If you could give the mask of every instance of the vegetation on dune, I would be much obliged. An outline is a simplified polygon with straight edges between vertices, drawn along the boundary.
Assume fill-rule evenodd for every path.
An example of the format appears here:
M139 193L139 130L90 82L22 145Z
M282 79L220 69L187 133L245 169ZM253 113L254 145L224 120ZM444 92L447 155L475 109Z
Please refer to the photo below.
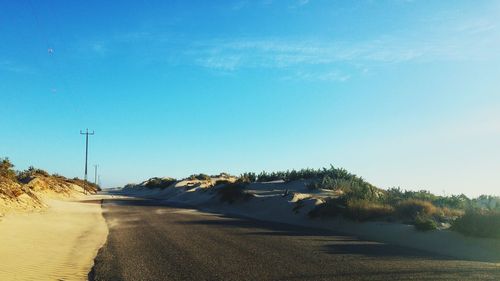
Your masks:
M224 179L220 180L216 180L214 184L214 186L222 185L224 184L228 184L232 183L231 181Z
M49 173L41 169L38 169L32 166L29 167L29 168L23 171L21 171L17 172L17 179L21 182L26 183L30 181L33 177L38 176L49 177L50 175ZM58 178L64 178L61 176L57 175Z
M101 190L100 186L88 181L76 177L72 179L67 179L63 177L65 181L82 187L86 189L85 190L92 192L96 192Z
M10 181L10 185L14 184L22 187L17 189L12 189L11 192L18 194L27 193L29 189L29 184L33 179L38 178L44 178L48 183L63 186L69 184L74 184L79 186L90 192L96 192L100 190L99 186L89 182L76 178L72 179L68 179L60 175L55 174L51 175L44 170L36 168L32 166L25 170L21 171L15 171L13 165L8 158L0 158L0 181L5 183L6 181Z
M391 204L395 204L402 201L411 199L431 202L434 205L438 207L444 207L452 209L464 209L471 205L471 199L464 195L441 196L435 195L425 190L415 191L401 190L401 188L390 188L384 192L384 199L387 203Z
M217 189L217 194L219 195L221 203L222 202L226 202L230 204L231 204L238 201L247 201L254 197L251 193L248 193L245 189L246 185L241 183L230 183L222 186Z
M150 188L152 189L157 188L163 189L168 187L177 182L177 180L173 178L160 178L156 177L150 179L146 182L145 187Z
M258 174L250 172L244 173L238 178L239 183L265 182L280 180L287 182L298 180L310 180L308 187L311 191L323 189L337 191L337 197L327 199L324 203L317 206L309 213L310 217L332 217L340 215L356 221L384 220L389 221L398 221L415 225L416 229L424 231L436 229L443 223L453 224L453 229L462 233L470 235L493 237L499 233L500 217L500 198L483 195L475 199L471 199L464 195L439 196L425 190L415 191L402 190L401 188L391 188L387 190L380 189L344 169L331 166L329 168L292 170L273 172L262 172ZM489 224L485 227L479 227L483 224ZM483 219L472 219L479 217Z
M353 220L361 221L378 220L388 220L394 213L394 207L384 204L379 203L364 199L360 200L351 200L347 202L346 207L343 212L344 216Z
M435 220L429 217L418 215L415 219L413 223L414 224L416 229L420 231L427 231L434 230L438 228L438 226Z
M355 175L342 168L337 168L330 166L329 168L315 169L308 168L306 169L271 172L269 173L265 171L258 174L250 172L244 173L239 177L245 182L264 182L282 180L286 182L308 179L321 180L317 185L311 185L312 188L336 189L343 185L372 186L362 178Z
M395 210L395 216L404 222L408 222L411 223L415 221L418 217L423 218L437 218L440 214L438 207L434 206L431 202L417 199L408 199L397 203Z
M467 210L464 215L455 220L452 224L452 229L465 235L472 236L490 238L495 238L500 239L500 209L484 209L476 208Z
M452 225L451 229L466 235L481 237L500 238L500 211L499 198L488 196L481 196L475 199L470 199L463 195L446 197L438 196L426 192L402 192L405 196L394 197L394 190L383 191L377 196L372 196L363 189L353 189L335 198L331 198L316 207L308 214L312 217L334 217L340 215L356 221L369 221L373 220L392 221L398 221L415 225L417 230L425 231L437 229L441 223L447 223Z
M290 172L264 173L259 174L256 181L281 179L286 181L299 179L314 179L308 186L311 190L324 189L338 191L338 196L326 199L324 203L317 206L308 214L312 217L335 217L340 215L349 219L357 221L397 221L415 225L416 229L424 231L436 229L443 224L453 224L452 229L467 235L498 238L500 234L500 198L496 197L483 195L473 200L464 195L439 196L425 190L415 191L409 191L398 188L391 188L387 190L379 189L347 171L331 167L327 169L315 170L308 169Z
M211 177L210 176L206 174L201 173L199 174L194 174L188 177L187 179L191 180L195 180L210 181L211 179Z
M230 178L234 176L232 176L228 173L224 172L222 172L217 175L213 175L210 177L214 178L218 178L216 177L223 178Z
M13 168L14 168L14 166L8 158L0 158L0 177L2 177L13 180L16 178L16 173Z
M257 175L255 173L251 172L246 172L248 173L243 173L238 179L239 182L245 183L249 183L256 182L257 180Z

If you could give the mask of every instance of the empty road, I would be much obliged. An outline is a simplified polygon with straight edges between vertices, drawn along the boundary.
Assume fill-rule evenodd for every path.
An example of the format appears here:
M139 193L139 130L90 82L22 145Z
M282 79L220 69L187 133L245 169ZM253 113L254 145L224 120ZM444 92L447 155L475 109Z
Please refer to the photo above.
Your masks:
M110 281L127 280L135 281L144 280L335 280L500 280L500 266L488 263L454 260L414 250L378 243L360 240L354 237L341 235L327 231L239 218L232 218L218 215L203 213L190 209L162 205L155 200L111 199L103 202L104 214L110 230L107 242L99 252L89 279Z

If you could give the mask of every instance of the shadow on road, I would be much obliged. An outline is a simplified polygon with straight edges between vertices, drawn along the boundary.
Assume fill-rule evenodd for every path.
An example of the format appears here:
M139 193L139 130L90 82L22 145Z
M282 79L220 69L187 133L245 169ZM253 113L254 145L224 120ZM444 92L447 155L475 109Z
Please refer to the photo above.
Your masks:
M382 243L363 240L353 236L329 230L299 226L282 223L264 221L233 215L228 215L217 213L202 220L187 220L177 221L178 224L191 225L199 225L212 226L216 228L223 228L246 229L243 235L274 237L300 237L317 241L322 243L322 251L334 255L353 255L377 257L392 257L400 259L416 258L420 258L442 260L451 260L451 258L444 256L413 249ZM130 199L122 199L106 200L106 204L116 204L124 206L134 206L160 208L196 209L189 205L158 200L132 198ZM209 212L205 210L201 212Z

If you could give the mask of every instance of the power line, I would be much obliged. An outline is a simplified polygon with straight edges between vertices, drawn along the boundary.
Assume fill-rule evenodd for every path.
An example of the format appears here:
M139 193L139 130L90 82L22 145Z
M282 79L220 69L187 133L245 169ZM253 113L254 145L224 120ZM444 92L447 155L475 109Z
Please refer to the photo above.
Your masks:
M87 128L85 133L80 130L80 134L86 136L86 143L85 160L85 171L84 180L87 181L87 174L88 154L88 145L89 135L94 135L95 133L93 130L90 134Z

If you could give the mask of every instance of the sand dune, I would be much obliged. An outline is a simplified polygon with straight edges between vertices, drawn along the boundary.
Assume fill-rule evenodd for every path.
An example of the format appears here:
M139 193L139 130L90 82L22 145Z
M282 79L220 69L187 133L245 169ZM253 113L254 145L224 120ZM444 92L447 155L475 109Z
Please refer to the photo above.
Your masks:
M365 239L394 244L458 258L493 262L500 263L500 241L493 239L469 237L448 230L424 232L417 231L413 226L400 223L374 222L357 223L343 218L321 219L310 219L307 213L326 197L333 196L335 191L327 190L308 190L307 181L303 180L286 183L280 181L261 183L257 182L249 184L245 190L255 196L252 200L235 204L222 204L216 192L210 189L200 187L200 185L187 185L182 181L165 189L151 189L140 185L127 187L115 193L137 197L159 199L174 203L181 203L200 208L205 211L236 215L262 220L286 223L308 227L323 228L359 236ZM303 202L299 205L296 204L301 198Z
M85 280L93 264L93 260L99 248L104 244L108 232L99 201L90 201L100 198L96 196L88 196L85 201L78 202L74 201L46 200L49 207L46 211L35 213L23 213L11 214L3 218L0 224L0 280Z

